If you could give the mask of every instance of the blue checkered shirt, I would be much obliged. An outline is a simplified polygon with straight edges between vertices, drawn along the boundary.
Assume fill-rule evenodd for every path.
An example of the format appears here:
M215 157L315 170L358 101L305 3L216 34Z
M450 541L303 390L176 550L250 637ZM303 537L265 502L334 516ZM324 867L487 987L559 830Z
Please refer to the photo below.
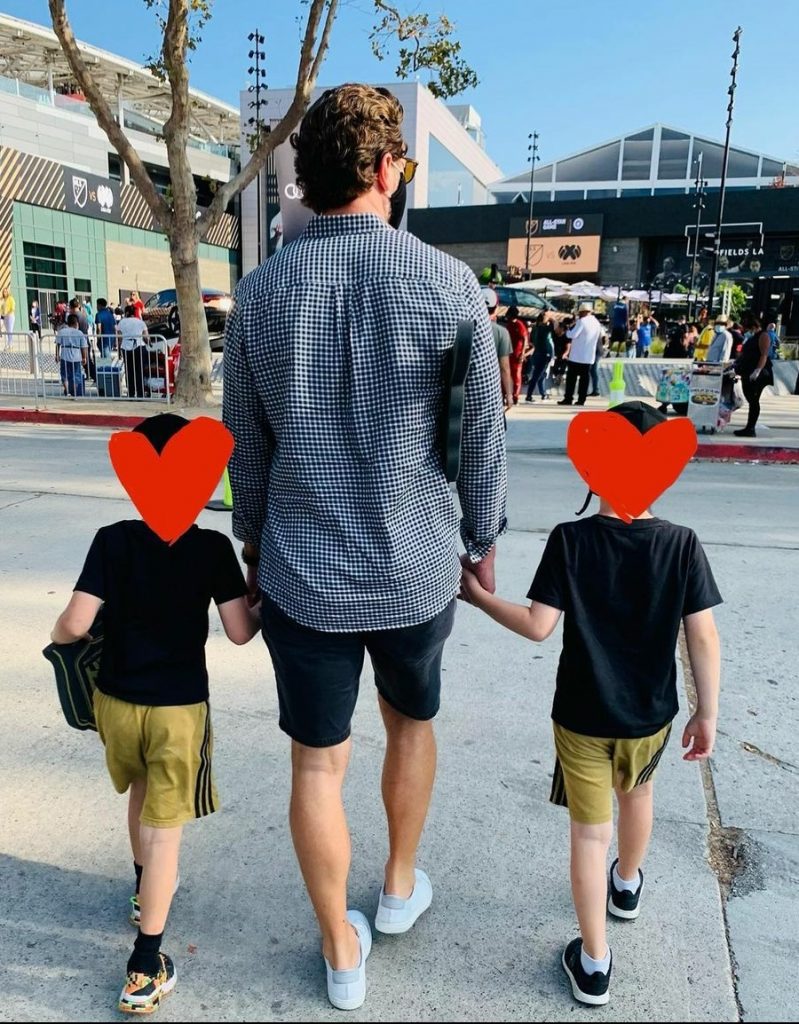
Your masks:
M225 343L223 420L236 438L229 469L234 501L233 533L261 550L258 578L261 588L291 619L317 630L339 632L391 629L422 623L444 610L459 588L458 531L473 562L484 558L506 526L506 455L499 371L491 327L476 277L464 264L369 214L317 216L302 235L240 281L228 320ZM461 517L444 475L438 438L443 360L461 318L476 321L472 362L467 381L459 494Z

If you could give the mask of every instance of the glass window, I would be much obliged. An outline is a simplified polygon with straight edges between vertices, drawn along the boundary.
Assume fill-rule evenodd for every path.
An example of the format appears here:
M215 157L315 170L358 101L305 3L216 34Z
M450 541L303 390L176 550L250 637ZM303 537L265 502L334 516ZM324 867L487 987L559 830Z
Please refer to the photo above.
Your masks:
M694 158L698 157L700 151L703 155L702 173L704 179L720 179L722 171L723 153L723 146L700 138L695 138L694 143Z
M728 176L733 178L752 177L757 177L758 171L759 160L758 156L731 148L729 156L728 171Z
M118 154L114 153L108 153L108 175L110 180L121 181L122 179L122 161Z
M651 129L625 138L624 143L622 170L622 180L636 180L649 179L650 175L654 131Z
M587 198L590 199L615 198L617 194L617 190L614 188L610 189L591 189L587 190Z
M582 200L584 197L584 190L573 190L561 189L554 192L553 200Z
M624 188L622 191L622 197L643 196L650 196L652 191L650 188Z
M686 188L670 187L664 187L656 186L654 192L655 195L667 195L686 194Z
M485 201L485 189L475 178L471 171L463 164L441 143L432 134L429 138L428 159L428 207L440 207L466 205L473 205L477 202ZM483 199L479 199L481 188Z
M620 143L616 142L586 152L565 160L556 162L556 182L603 181L616 180L618 175L618 166L620 147Z
M688 173L688 161L690 145L690 136L666 128L662 128L658 170L658 179L685 179Z
M23 249L26 283L28 291L41 289L54 290L67 293L68 285L65 250L59 247L23 241Z
M88 279L84 279L74 278L74 288L76 293L91 294L92 288L91 281Z

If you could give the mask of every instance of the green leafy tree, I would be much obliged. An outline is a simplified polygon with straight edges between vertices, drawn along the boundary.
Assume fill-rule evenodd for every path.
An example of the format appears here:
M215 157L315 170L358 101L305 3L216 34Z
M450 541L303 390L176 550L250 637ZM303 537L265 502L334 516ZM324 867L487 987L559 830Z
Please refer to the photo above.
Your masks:
M184 405L202 405L211 401L211 357L199 275L199 246L223 214L232 199L255 179L270 155L294 131L308 105L323 63L340 0L297 0L304 17L293 100L283 118L268 131L261 131L253 142L249 159L231 181L219 185L209 206L199 209L187 150L191 135L190 58L201 42L202 33L213 13L213 0L141 0L154 13L163 38L159 52L147 63L153 75L170 88L171 112L162 130L172 184L167 196L159 193L141 158L115 116L116 99L103 93L76 39L66 9L67 0L48 0L53 27L73 74L102 130L129 170L130 177L145 200L155 220L168 239L181 319L181 370L177 381L176 400ZM373 48L378 35L384 47L393 33L400 42L399 77L404 78L427 67L437 74L429 87L436 95L450 96L476 83L476 77L460 55L460 46L452 37L454 26L444 17L431 24L426 14L403 18L398 11L374 0L377 15L384 18L373 30Z

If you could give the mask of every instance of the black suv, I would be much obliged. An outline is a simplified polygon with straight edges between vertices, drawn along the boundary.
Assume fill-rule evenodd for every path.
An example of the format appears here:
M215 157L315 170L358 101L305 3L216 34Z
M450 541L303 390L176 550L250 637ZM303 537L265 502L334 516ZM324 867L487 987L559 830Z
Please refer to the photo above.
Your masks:
M180 321L175 289L166 289L154 294L146 301L142 315L150 335L163 335L167 337L180 337ZM220 336L224 334L227 315L232 305L232 297L227 293L212 289L202 289L202 299L211 339L211 347L214 352L223 348L223 340Z

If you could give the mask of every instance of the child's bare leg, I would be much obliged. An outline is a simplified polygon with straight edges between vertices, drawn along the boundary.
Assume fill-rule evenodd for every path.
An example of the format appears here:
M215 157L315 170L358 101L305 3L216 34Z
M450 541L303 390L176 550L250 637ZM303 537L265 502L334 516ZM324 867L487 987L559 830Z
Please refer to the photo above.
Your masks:
M597 825L589 825L571 821L571 881L574 904L580 927L585 954L596 960L602 960L607 954L606 927L607 875L607 854L612 834L612 821Z
M146 778L135 779L130 785L129 790L128 815L128 828L134 863L142 865L142 854L140 838L140 820L144 801L146 794Z
M146 935L160 935L164 930L174 891L178 868L179 851L183 827L157 828L140 824L141 853L143 869L140 892L141 914L140 931Z
M616 793L619 809L617 829L619 858L617 869L620 877L631 882L638 878L638 871L642 864L648 847L653 825L653 782L649 781L625 793L617 789Z

